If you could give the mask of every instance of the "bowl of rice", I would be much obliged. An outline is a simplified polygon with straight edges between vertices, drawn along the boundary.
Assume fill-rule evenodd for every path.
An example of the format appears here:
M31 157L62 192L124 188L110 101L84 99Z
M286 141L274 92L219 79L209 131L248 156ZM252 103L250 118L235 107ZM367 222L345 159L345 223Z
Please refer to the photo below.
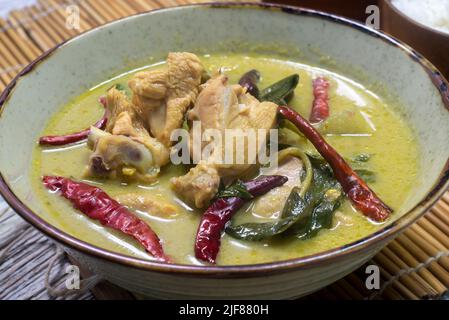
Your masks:
M381 11L381 25L383 30L409 44L431 61L444 74L447 79L449 76L449 0L380 0Z

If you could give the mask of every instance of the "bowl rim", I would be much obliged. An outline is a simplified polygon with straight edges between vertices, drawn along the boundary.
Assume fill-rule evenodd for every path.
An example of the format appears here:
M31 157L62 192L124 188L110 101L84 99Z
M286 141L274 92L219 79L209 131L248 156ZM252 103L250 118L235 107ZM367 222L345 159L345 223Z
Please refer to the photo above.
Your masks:
M80 252L93 258L106 260L124 266L149 271L165 273L175 273L194 276L199 275L218 278L229 277L254 277L271 273L287 272L293 269L310 268L320 263L330 264L345 258L348 254L357 253L367 248L379 249L379 243L391 238L422 216L443 194L449 187L449 159L447 159L445 166L437 180L425 197L411 209L396 220L377 231L356 241L328 250L311 255L291 259L258 264L217 266L213 265L202 266L182 264L169 264L130 256L101 248L74 237L50 224L41 218L15 195L0 172L0 193L8 204L24 219L46 235L67 247ZM43 61L47 59L59 48L79 39L84 35L137 16L157 14L161 12L187 9L206 8L233 9L237 8L267 10L283 13L289 15L310 16L341 24L350 28L354 28L400 49L421 66L427 73L434 84L439 90L444 107L449 113L449 85L439 71L428 61L416 51L404 43L385 33L370 28L358 22L332 14L310 9L269 3L229 2L224 3L216 2L191 4L142 12L110 22L84 32L57 45L40 56L24 68L8 85L0 96L0 118L6 103L18 81Z
M397 14L399 16L411 24L412 24L423 29L428 32L434 33L445 38L449 39L449 30L448 32L444 32L438 29L429 26L419 21L412 18L404 13L395 6L392 2L392 0L382 0L389 8L391 10Z

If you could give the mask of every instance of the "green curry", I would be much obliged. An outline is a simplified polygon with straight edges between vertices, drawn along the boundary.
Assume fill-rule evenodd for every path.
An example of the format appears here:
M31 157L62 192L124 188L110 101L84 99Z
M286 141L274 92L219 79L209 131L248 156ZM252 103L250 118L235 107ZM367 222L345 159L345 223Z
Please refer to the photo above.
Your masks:
M277 56L232 54L228 55L213 54L200 56L200 61L211 75L219 69L227 74L230 84L236 84L243 73L255 68L262 74L258 87L263 88L292 74L299 74L299 82L288 105L307 118L314 100L312 81L316 76L325 76L329 81L329 118L317 127L326 140L352 165L360 167L361 175L380 198L394 210L393 218L401 214L401 206L410 194L418 171L418 147L411 130L396 110L396 106L386 104L384 100L361 84L336 73L309 65L285 60ZM32 175L34 188L47 209L42 218L74 236L97 246L121 253L147 259L153 259L136 241L118 231L107 228L76 210L68 201L45 189L41 181L41 176L49 174L73 178L100 187L112 197L118 199L125 194L150 195L165 207L163 211L157 212L140 208L131 208L136 215L149 224L161 240L165 251L177 264L205 264L195 257L194 249L195 237L204 208L199 209L184 200L170 185L170 179L187 173L191 166L167 164L163 167L155 180L146 182L131 182L121 179L86 177L85 172L91 151L85 142L55 147L35 146ZM296 258L317 253L343 245L366 236L380 228L383 224L374 222L356 211L348 199L344 199L341 205L334 213L331 227L320 230L316 236L301 240L289 237L276 237L254 241L240 240L224 232L217 264L224 265L252 264ZM128 98L132 93L127 84L136 72L127 72L95 87L70 102L50 119L42 134L63 134L87 128L102 116L103 109L97 100L115 83L123 86ZM275 192L262 198L249 201L232 219L232 225L250 222L266 222L278 220L281 208L270 207ZM163 62L143 68L149 70L166 68ZM301 176L301 172L285 167L287 174ZM316 153L311 144L307 142L300 147Z

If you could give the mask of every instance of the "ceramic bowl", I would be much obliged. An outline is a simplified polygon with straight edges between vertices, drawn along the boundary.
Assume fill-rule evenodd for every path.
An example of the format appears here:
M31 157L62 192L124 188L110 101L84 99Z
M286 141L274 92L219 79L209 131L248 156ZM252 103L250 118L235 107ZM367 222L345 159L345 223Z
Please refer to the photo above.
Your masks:
M442 73L449 80L449 60L448 56L449 48L449 34L429 27L409 17L396 8L391 2L391 0L380 0L381 26L383 30L407 43L431 61Z
M25 68L3 93L0 100L2 106L0 120L0 191L8 203L26 220L63 246L67 252L84 265L111 282L137 293L158 298L295 298L314 291L346 275L367 261L402 230L426 211L448 188L449 128L449 94L446 83L434 67L413 50L388 36L351 21L324 13L296 8L263 4L204 4L165 9L140 14L108 24L85 33L48 52ZM162 60L168 51L229 50L246 50L247 46L260 49L278 47L287 48L293 59L320 65L324 60L317 52L324 54L335 68L341 67L343 71L356 70L355 75L364 73L373 81L382 84L406 106L402 113L416 133L421 149L420 165L423 169L417 178L416 187L411 198L401 207L402 216L372 235L341 247L314 255L290 260L256 265L234 266L211 266L167 265L122 255L93 246L50 225L38 216L44 209L32 191L29 172L32 148L49 117L68 101L117 71L146 59L149 55Z

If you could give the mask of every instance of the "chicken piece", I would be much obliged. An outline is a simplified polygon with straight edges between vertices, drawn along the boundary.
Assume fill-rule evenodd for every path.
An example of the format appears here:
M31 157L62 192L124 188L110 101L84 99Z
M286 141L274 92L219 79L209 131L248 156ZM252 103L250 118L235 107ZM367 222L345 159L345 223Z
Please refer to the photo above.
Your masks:
M133 96L132 101L139 111L139 113L143 120L148 124L151 113L153 110L158 108L164 104L166 93L167 95L168 81L168 72L165 70L154 70L150 71L137 72L134 77L127 83L133 92Z
M301 186L301 180L300 178L303 171L303 164L301 160L295 157L289 157L276 168L266 172L263 174L272 175L280 175L288 177L288 181L283 185L271 190L264 195L256 199L252 210L252 214L259 217L278 219L285 203L292 189L296 186Z
M122 135L128 137L132 140L140 143L144 145L152 154L154 163L157 167L161 167L169 162L169 150L161 143L156 139L150 136L148 132L145 128L142 122L135 113L133 118L130 114L134 114L125 111L120 113L116 118L116 122L112 130L112 135Z
M146 182L150 182L154 181L159 171L159 166L156 165L152 152L143 144L123 135L115 135L108 133L96 128L91 128L91 132L88 143L94 150L89 159L89 163L85 174L88 176L96 176L114 178L119 176L131 180L137 180Z
M125 94L115 88L112 88L108 90L106 98L106 105L108 117L108 121L105 130L115 135L124 135L132 137L149 136L148 132L145 127L145 125L137 109L133 104L129 102Z
M177 216L179 211L175 205L170 203L163 197L159 194L151 195L147 193L143 194L128 193L126 194L121 194L113 198L119 202L119 203L128 207L135 210L138 210L149 213L150 215L169 219L173 218Z
M239 85L228 86L228 78L224 75L221 75L208 81L205 87L199 95L194 107L188 114L188 119L192 121L200 121L201 125L202 133L209 129L219 129L223 138L223 142L220 150L212 150L210 159L201 159L213 163L221 177L239 175L252 166L256 161L257 152L252 154L253 158L248 158L248 152L239 153L244 157L243 164L236 163L237 146L234 142L232 150L225 150L226 145L225 138L225 130L230 129L242 130L244 142L242 143L247 147L249 143L246 134L257 133L257 129L269 129L274 127L276 121L277 105L270 102L260 102L254 97L247 93L244 88ZM234 160L232 163L219 163L226 162L225 152L231 152ZM266 136L256 136L257 140L255 145L259 145L266 140ZM202 143L202 149L210 142L206 141Z
M94 129L89 145L94 151L90 157L87 171L88 175L111 177L122 176L143 181L153 181L162 166L169 162L170 136L173 130L181 127L186 112L196 99L204 70L197 56L190 53L169 53L167 60L168 70L158 70L139 72L127 83L133 92L132 104L127 98L125 94L115 88L109 90L106 98L107 102L108 121L105 131L110 135L105 135Z
M216 169L212 166L202 163L200 163L190 170L186 175L174 178L171 181L173 189L180 195L198 208L202 208L206 206L214 195L217 194L220 183L220 177Z
M167 92L168 72L165 70L154 70L152 71L144 71L136 73L132 79L127 83L135 95L141 96L148 99L159 100L164 100Z
M250 158L249 152L237 152L238 145L233 142L231 150L226 150L225 129L238 129L248 136L243 136L243 144L248 150L249 137L252 133L256 135L256 146L262 145L266 141L266 136L259 136L256 129L272 129L276 123L277 105L270 102L260 102L248 93L239 85L228 85L228 78L222 74L209 80L199 95L193 109L188 112L188 119L194 121L201 121L201 127L202 133L209 129L216 129L220 131L222 136L222 144L216 144L212 141L203 141L201 147L202 151L206 146L210 150L208 159L201 159L201 162L186 175L182 177L171 178L172 188L185 199L200 208L206 205L215 195L221 178L234 178L243 174L255 166L257 166L256 161L257 151L252 153ZM243 156L242 163L237 163L237 154ZM233 159L227 159L226 155L230 152ZM208 188L200 188L204 183ZM231 160L230 164L225 160Z
M204 70L197 56L193 54L185 52L168 53L167 64L169 69L165 70L157 70L137 73L134 78L129 81L129 86L133 92L133 103L145 114L144 118L153 136L169 148L172 144L170 137L172 131L181 127L183 122L185 113L194 102L199 92L199 88Z
M114 178L118 176L132 180L137 180L147 182L153 181L156 177L160 167L167 163L169 159L169 150L154 138L150 136L135 106L128 101L126 95L122 92L114 88L108 91L107 98L108 124L104 132L96 128L92 128L88 141L88 145L93 151L89 159L89 163L86 172L86 176L97 176Z
M166 145L171 145L170 136L173 130L181 127L184 119L184 116L189 107L194 103L197 97L203 72L203 68L197 56L190 53L169 53L167 60L168 66L168 90L166 99L165 118L163 130L152 132L160 141Z

